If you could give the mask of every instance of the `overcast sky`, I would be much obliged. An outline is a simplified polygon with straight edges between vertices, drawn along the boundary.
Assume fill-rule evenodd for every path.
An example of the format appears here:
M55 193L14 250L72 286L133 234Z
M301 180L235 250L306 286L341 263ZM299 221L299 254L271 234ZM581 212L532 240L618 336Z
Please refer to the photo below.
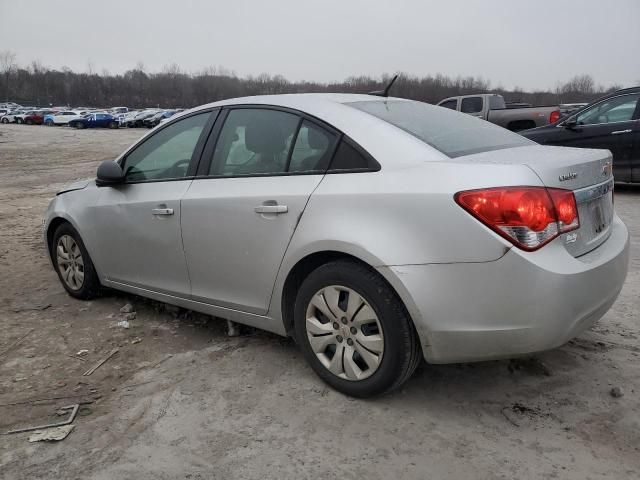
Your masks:
M188 71L196 71L211 65L223 66L242 76L261 73L280 74L291 80L337 81L353 75L377 75L399 71L414 75L436 74L482 76L496 86L547 89L577 74L590 73L598 84L631 86L640 82L640 0L315 0L198 0L117 0L99 1L77 0L0 0L0 50L13 50L22 65L36 59L50 67L66 67L85 72L90 63L95 71L123 72L141 61L149 72L175 62Z

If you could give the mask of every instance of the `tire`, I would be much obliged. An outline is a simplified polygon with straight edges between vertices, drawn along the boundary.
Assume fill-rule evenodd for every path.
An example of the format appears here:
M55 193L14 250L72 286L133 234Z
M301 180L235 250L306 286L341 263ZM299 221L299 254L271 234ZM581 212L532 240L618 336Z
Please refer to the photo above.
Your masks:
M18 124L22 124L23 122L23 120L19 118L17 120L16 118L16 123Z
M88 300L97 297L100 292L100 283L95 268L78 232L70 224L65 222L58 227L54 234L50 250L53 265L64 288L73 297L84 300ZM64 261L72 258L70 261Z
M10 121L6 118L2 118L1 122L4 124L8 124L9 122Z
M84 123L80 122L77 123L75 123L74 126L76 129L84 129L85 127Z
M117 123L112 121L112 122L109 123L108 126L110 129L114 129L118 128L118 124Z
M422 359L421 347L414 326L404 306L397 295L379 274L367 266L348 260L336 260L321 266L309 274L300 287L294 305L294 321L296 341L300 345L306 359L318 376L335 389L349 396L364 398L384 394L397 388L409 379ZM323 313L330 304L329 315ZM334 362L338 353L343 356ZM352 296L354 308L350 307ZM331 372L330 366L336 367Z
M25 123L28 125L33 125L33 121L31 119L27 119Z
M47 120L45 123L46 126L50 127L54 126L54 124L52 120Z

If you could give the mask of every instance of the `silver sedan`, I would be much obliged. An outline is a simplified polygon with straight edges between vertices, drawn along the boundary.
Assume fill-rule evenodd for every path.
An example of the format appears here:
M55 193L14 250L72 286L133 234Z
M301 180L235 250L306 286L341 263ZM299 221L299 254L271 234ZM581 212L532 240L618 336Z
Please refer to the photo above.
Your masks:
M516 134L464 114L414 101L366 95L301 94L230 99L187 111L158 126L113 161L101 163L95 180L77 182L58 194L45 213L45 236L52 263L69 295L83 299L94 297L107 286L295 338L314 371L329 384L348 395L363 397L389 392L407 380L423 357L430 363L465 362L522 355L560 346L602 317L616 299L627 274L629 240L626 228L614 211L610 152L541 146Z

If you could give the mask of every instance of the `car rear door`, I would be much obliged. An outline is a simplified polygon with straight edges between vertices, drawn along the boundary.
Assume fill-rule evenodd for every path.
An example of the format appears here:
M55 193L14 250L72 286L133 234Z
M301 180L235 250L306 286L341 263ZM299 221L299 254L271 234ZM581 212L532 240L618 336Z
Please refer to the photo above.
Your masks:
M633 140L632 152L629 161L631 172L631 181L634 183L640 183L640 100L639 100L635 111L633 125L630 127L632 131L631 133Z
M637 134L638 122L634 120L640 95L639 93L610 97L568 119L575 121L575 126L565 129L565 134L558 144L573 147L609 149L613 156L613 169L616 180L628 182L632 178L631 163L634 146L634 138ZM566 120L563 125L567 124Z
M106 277L112 282L183 297L189 297L190 287L181 234L181 200L191 184L196 165L211 123L212 112L201 112L180 119L159 130L131 149L120 162L126 175L125 184L101 188L94 216L94 227L98 232L98 244L95 250L100 257L100 265L104 265Z
M267 313L276 276L287 247L311 194L323 178L338 137L337 132L313 122L294 112L278 108L255 107L233 107L223 110L203 155L198 174L182 201L182 234L194 300L222 307L258 314Z

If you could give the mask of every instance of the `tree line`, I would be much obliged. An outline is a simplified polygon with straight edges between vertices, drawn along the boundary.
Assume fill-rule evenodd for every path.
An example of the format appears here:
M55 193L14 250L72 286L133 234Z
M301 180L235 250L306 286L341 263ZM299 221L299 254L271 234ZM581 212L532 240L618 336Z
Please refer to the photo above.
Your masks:
M122 74L96 73L90 64L86 72L75 72L66 67L59 69L50 68L35 60L26 66L17 64L15 54L9 51L0 52L0 94L3 101L12 101L25 105L50 106L62 105L106 108L110 106L187 108L228 98L252 95L315 92L365 93L382 89L392 78L391 73L378 78L366 76L350 77L341 82L324 83L303 81L293 83L280 75L263 74L256 76L239 77L235 73L220 67L211 67L195 73L187 73L176 64L167 65L159 72L148 72L142 63ZM401 73L392 90L392 95L432 103L436 103L449 96L479 93L498 93L503 95L507 102L523 102L535 105L549 105L563 103L588 102L607 92L618 89L618 85L598 86L590 75L579 75L557 86L554 90L525 91L518 88L511 90L492 86L490 81L479 77L451 77L441 74L429 75L420 77Z

